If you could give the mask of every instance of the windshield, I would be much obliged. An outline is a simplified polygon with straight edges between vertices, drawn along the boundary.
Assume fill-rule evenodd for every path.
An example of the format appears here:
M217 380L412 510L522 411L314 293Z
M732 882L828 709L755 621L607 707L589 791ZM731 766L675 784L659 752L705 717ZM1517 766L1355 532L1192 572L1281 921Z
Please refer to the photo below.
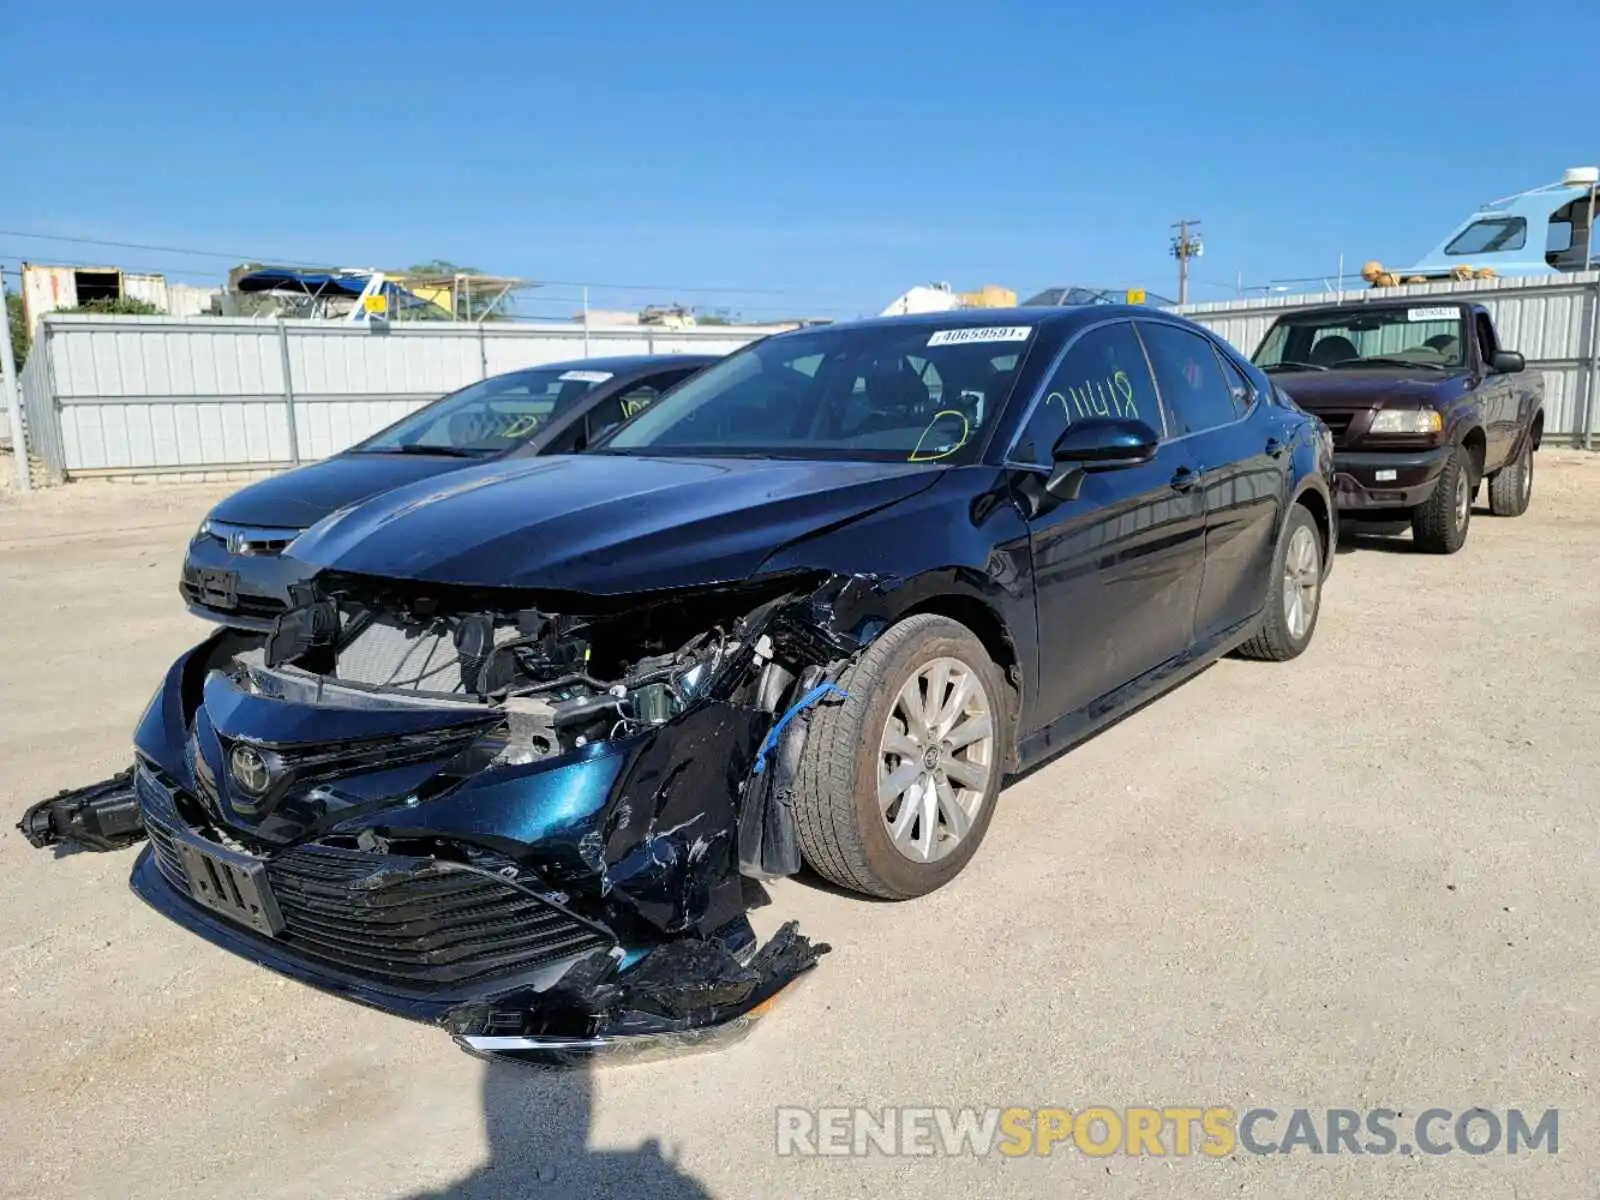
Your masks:
M1526 241L1527 221L1520 217L1498 217L1478 221L1470 225L1453 239L1445 248L1444 253L1451 255L1478 254L1501 251L1521 249Z
M833 327L765 339L684 383L604 443L598 452L959 463L972 460L1008 397L1034 333L1033 326L939 326L917 323Z
M503 374L471 385L430 404L354 448L364 452L392 452L407 451L486 455L508 450L524 442L570 408L595 387L611 378L611 372L573 367L545 367Z
M1356 369L1370 363L1410 365L1438 369L1463 366L1465 359L1461 309L1448 306L1416 307L1311 313L1280 318L1268 333L1251 361L1264 370Z

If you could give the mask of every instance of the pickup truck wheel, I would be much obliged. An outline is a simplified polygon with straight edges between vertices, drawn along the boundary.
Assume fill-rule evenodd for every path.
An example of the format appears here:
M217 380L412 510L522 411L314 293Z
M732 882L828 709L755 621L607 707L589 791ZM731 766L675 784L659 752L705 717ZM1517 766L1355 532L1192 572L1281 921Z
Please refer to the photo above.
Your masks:
M816 709L796 780L793 802L802 853L815 871L841 887L884 898L907 899L935 890L957 875L977 850L988 828L1000 787L1011 726L1008 691L982 643L961 624L940 616L918 613L883 633L838 680L848 698Z
M1489 478L1490 507L1493 514L1500 517L1515 517L1525 513L1530 503L1533 480L1533 457L1531 443L1524 445L1514 460Z
M1312 639L1320 609L1320 594L1323 576L1322 546L1315 519L1305 507L1297 504L1291 509L1274 556L1266 610L1258 631L1238 649L1242 657L1273 661L1285 661L1301 654Z
M1412 510L1413 539L1420 550L1428 553L1449 554L1457 552L1465 543L1470 522L1473 488L1471 462L1460 447L1455 447L1447 460L1433 493L1427 501Z

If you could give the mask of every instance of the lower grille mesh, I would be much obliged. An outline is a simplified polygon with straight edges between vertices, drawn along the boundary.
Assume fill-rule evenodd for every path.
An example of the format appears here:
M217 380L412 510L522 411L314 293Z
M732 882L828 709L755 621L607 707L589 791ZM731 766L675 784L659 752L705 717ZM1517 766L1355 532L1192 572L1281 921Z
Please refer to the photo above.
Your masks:
M353 974L399 985L458 985L527 971L565 958L615 944L604 931L493 874L456 863L317 846L301 846L267 860L267 876L286 928L275 940L284 947ZM136 786L156 865L172 886L187 896L190 884L175 842L190 839L203 847L208 843L186 827L169 790L144 769L137 772Z

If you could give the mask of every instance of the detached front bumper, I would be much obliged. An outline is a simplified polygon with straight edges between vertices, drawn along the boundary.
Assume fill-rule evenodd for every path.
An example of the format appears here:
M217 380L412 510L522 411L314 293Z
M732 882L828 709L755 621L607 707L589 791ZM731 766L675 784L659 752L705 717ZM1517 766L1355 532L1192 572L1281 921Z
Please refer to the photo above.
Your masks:
M812 945L789 924L758 950L747 921L733 922L722 938L681 939L626 951L609 929L500 874L401 856L307 845L259 858L232 850L190 828L174 804L173 792L143 765L134 774L149 844L135 863L130 888L162 915L215 945L307 985L409 1019L442 1025L470 1053L543 1065L565 1065L604 1056L644 1057L719 1046L742 1037L782 990L829 948Z
M1334 458L1336 503L1342 512L1380 511L1414 507L1427 501L1435 488L1452 449L1447 446L1432 450L1415 452L1359 452L1335 451Z

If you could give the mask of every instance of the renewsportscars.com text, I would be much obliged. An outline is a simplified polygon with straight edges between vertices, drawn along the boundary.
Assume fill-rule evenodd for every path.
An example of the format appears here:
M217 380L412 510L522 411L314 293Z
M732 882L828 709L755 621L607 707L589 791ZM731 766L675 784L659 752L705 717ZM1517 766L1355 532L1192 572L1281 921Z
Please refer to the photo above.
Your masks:
M776 1152L782 1156L1046 1156L1063 1151L1098 1157L1114 1155L1223 1157L1241 1152L1257 1155L1424 1155L1557 1154L1559 1147L1559 1110L1427 1108L1410 1113L1384 1108L1253 1108L1242 1110L1224 1106L1090 1107L1075 1110L1053 1107L961 1108L927 1107L776 1109Z

